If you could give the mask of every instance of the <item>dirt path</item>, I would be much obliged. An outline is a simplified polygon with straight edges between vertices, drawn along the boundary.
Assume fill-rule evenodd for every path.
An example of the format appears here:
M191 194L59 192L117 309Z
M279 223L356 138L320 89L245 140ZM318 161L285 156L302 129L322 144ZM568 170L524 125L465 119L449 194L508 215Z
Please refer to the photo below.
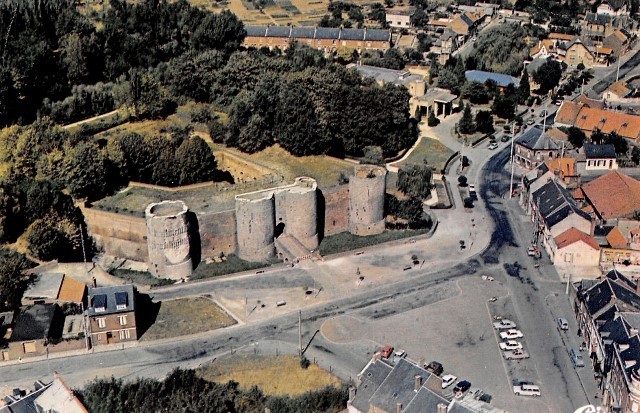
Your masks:
M110 112L99 115L89 118L76 122L63 126L64 129L69 129L76 126L79 126L86 123L103 118L110 116L118 112L119 108Z

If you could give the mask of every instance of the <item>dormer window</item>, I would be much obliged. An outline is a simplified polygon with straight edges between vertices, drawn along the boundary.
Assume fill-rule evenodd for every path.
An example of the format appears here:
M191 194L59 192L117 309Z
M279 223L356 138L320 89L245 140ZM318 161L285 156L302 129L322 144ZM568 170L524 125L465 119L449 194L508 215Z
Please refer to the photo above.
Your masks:
M95 313L101 313L106 311L107 305L107 296L104 294L99 294L101 295L97 295L93 296L92 301L92 306L94 309Z
M115 292L116 306L116 310L124 310L127 308L128 304L128 296L126 292L117 292L116 294Z
M627 127L628 125L627 121L626 123L625 121L622 125L622 127Z

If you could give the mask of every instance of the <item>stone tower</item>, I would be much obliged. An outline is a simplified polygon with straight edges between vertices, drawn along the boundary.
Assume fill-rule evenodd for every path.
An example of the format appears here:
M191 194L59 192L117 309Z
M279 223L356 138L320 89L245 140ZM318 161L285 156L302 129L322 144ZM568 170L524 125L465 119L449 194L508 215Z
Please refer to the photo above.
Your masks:
M296 179L294 184L280 191L276 195L276 226L280 223L284 223L284 233L297 239L303 246L309 250L313 250L317 249L319 244L318 229L317 194L317 184L314 179L306 177L300 177ZM277 202L281 200L285 202Z
M162 201L162 202L150 204L145 211L147 230L148 260L149 272L158 277L178 280L187 277L192 273L193 265L190 253L190 241L188 213L188 209L185 203L181 201Z
M382 233L385 229L385 219L384 208L386 188L386 168L373 165L356 165L354 176L350 177L349 186L349 232L355 235L364 236Z
M236 213L237 241L238 246L237 250L237 254L239 258L249 261L259 262L267 260L275 255L274 232L275 234L275 212L274 191L259 191L238 195L235 197Z

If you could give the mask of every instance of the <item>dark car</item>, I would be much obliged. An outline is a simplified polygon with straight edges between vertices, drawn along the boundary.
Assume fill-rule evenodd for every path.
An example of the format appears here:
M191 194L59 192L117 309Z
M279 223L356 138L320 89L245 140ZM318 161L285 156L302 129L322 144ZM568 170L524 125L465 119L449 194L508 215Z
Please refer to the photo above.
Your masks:
M503 142L506 142L510 140L511 138L512 137L508 134L504 134L501 138L502 143Z
M463 380L459 382L458 382L454 389L454 394L457 393L463 393L467 391L471 387L471 383L469 381Z
M429 363L429 364L425 366L425 370L429 371L438 376L439 376L443 373L444 369L442 364L436 361L433 361Z

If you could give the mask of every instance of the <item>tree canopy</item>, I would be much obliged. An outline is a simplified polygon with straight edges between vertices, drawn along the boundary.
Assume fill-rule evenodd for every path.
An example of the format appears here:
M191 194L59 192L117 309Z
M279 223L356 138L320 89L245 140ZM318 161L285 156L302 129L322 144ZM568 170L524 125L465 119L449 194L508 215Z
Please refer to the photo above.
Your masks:
M518 74L522 69L524 60L528 57L529 51L528 44L524 41L527 34L525 30L519 24L511 23L506 23L495 26L483 31L478 37L468 58L478 63L476 69L512 75Z

